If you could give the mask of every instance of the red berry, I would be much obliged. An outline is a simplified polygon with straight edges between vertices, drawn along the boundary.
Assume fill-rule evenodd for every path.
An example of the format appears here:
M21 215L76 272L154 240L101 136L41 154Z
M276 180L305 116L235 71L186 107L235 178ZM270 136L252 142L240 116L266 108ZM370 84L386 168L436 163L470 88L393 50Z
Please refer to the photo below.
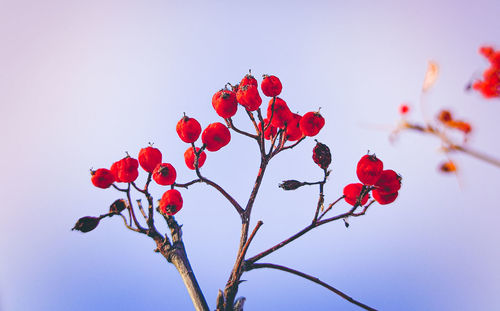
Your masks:
M114 163L111 168L112 171L115 176L115 180L119 182L123 182L128 183L132 182L136 180L139 174L138 169L139 164L137 160L133 158L127 156L119 161Z
M113 174L116 182L122 182L119 178L118 169L119 171L120 161L116 161L118 162L115 162L111 165L110 170Z
M249 111L254 111L258 109L262 103L262 100L258 92L258 90L257 86L248 84L249 85L240 86L238 91L236 95L237 97L237 101Z
M149 146L151 147L142 148L139 153L138 156L138 160L141 167L147 172L152 173L156 166L162 162L162 154L159 149Z
M313 161L323 169L327 169L328 167L331 163L331 154L330 150L328 146L319 142L318 141L316 145L313 149Z
M319 112L309 112L305 114L304 115L300 121L300 128L303 134L307 136L313 136L317 135L324 125L325 124L325 120L324 119Z
M181 195L179 191L175 189L171 189L169 190L168 190L163 194L161 199L159 203L159 208L161 213L166 215L170 215L170 216L174 215L181 209L183 204L183 200Z
M291 141L296 141L303 137L304 136L300 128L300 121L302 117L298 114L293 113L292 116L291 120L287 125L285 133L288 140Z
M261 87L263 94L269 97L273 97L277 96L281 93L282 89L282 85L280 81L276 76L270 75L263 75L263 80L261 84Z
M230 141L231 137L230 133L227 127L221 123L217 122L215 123L209 124L202 134L202 141L206 146L207 151L216 151L227 145Z
M284 128L286 124L292 120L292 113L287 105L285 101L278 97L277 97L270 100L267 111L267 118L271 120L271 124L277 128ZM273 107L273 101L274 103L274 110ZM272 120L271 118L272 115Z
M267 126L269 122L268 118L267 118L263 120L264 122L264 128L266 128L264 134L264 138L267 140L269 140L276 135L277 131L276 127L275 127L272 125ZM262 130L262 127L260 122L259 124L259 132L263 131Z
M359 180L366 185L374 185L379 178L383 170L383 162L374 155L369 155L369 154L362 157L358 163L356 172Z
M184 116L177 124L176 126L176 130L181 140L187 143L194 143L198 138L201 132L201 127L199 123L196 119L187 117L188 116Z
M384 205L391 203L395 201L398 195L398 193L397 191L393 193L386 193L379 191L376 189L375 189L372 191L373 197L379 204Z
M92 174L91 181L95 187L104 189L108 188L115 182L115 178L113 174L110 170L103 168L101 168L94 171L91 171L91 176Z
M228 90L221 90L216 92L212 98L212 103L213 107L218 115L223 118L229 118L235 115L237 111L237 107L236 93L232 91Z
M157 165L153 172L153 176L152 174L153 179L157 184L162 185L171 185L175 183L176 177L176 171L174 167L170 164L168 163L162 163Z
M245 76L241 81L239 85L239 89L240 88L246 85L253 85L257 87L258 85L258 83L254 76L249 73L250 74L245 75Z
M195 166L196 156L194 152L192 146L185 151L184 156L185 162L188 168L192 170L195 170ZM206 159L206 154L205 152L201 152L199 156L198 162L198 166L200 169L203 165ZM196 147L196 152L199 152L200 148Z
M360 183L353 183L344 187L343 192L345 198L344 198L347 203L354 206L357 202L362 190L363 190L363 185ZM361 200L360 205L362 205L366 204L369 198L370 197L368 193L366 193Z
M383 170L381 173L379 178L375 184L375 187L378 192L387 194L396 192L397 191L401 188L401 176L398 175L395 171L391 170Z
M399 108L399 112L401 115L405 115L408 114L408 113L410 109L408 105L406 104L401 104Z

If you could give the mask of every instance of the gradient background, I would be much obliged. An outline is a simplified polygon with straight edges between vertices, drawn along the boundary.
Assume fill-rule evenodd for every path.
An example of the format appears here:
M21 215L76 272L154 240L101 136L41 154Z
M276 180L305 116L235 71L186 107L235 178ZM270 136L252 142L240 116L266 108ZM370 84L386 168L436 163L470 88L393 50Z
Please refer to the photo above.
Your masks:
M193 306L174 267L154 252L150 239L126 230L119 219L106 219L97 230L85 235L68 230L80 216L102 214L120 193L91 186L88 168L108 167L127 151L134 155L151 141L162 150L165 160L176 165L180 182L195 178L183 163L184 145L173 130L183 111L197 118L203 126L220 120L211 107L211 96L227 82L238 82L250 67L257 78L266 73L279 75L284 87L282 95L293 111L304 113L321 107L327 124L317 138L330 146L333 153L333 173L326 187L326 202L336 200L345 184L356 181L355 164L367 150L376 152L386 166L403 174L404 184L397 202L386 207L374 206L366 216L351 220L347 230L341 221L321 227L263 261L291 266L318 277L368 305L383 310L496 310L500 309L499 225L499 169L465 156L455 156L460 168L460 179L438 173L435 168L445 157L438 152L439 142L430 137L405 132L393 146L388 140L389 131L398 121L397 105L406 100L414 106L412 118L423 120L417 105L428 59L440 63L440 78L425 100L430 117L445 106L474 125L471 146L500 157L498 141L500 102L464 92L464 86L488 65L476 51L481 44L500 44L500 1L492 0L470 2L446 1L253 1L249 2L155 1L0 1L0 76L1 184L2 216L0 220L0 310L190 310ZM186 205L176 218L183 226L188 254L210 306L214 308L217 290L224 287L234 260L240 229L238 216L220 195L205 185L196 185L181 191ZM253 224L261 218L264 223L249 251L251 256L296 232L310 222L317 198L317 188L303 188L294 192L279 191L276 184L285 179L317 180L322 173L311 160L312 139L308 139L293 151L281 154L271 163L254 209ZM246 274L239 295L248 297L245 310L360 310L317 284L279 271L259 270ZM258 149L248 138L234 135L230 145L216 153L210 153L202 173L222 185L242 203L248 196L258 168ZM252 129L241 109L234 121L242 128ZM157 197L165 190L155 185L153 192Z

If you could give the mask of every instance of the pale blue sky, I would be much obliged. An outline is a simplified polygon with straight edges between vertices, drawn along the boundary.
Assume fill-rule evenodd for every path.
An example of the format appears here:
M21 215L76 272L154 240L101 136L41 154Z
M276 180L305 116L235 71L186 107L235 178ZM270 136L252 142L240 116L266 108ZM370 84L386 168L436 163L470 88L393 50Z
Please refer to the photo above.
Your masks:
M500 101L488 101L464 91L464 86L487 65L476 50L484 43L500 46L500 2L494 0L469 2L445 1L256 1L243 3L231 1L0 1L0 122L3 170L0 190L4 216L0 220L0 309L4 311L43 310L191 310L192 304L174 268L154 252L151 240L125 230L120 219L106 219L97 230L86 235L68 231L80 216L102 214L120 193L94 188L90 182L88 168L108 167L127 151L134 155L151 140L164 153L164 159L176 166L180 182L195 178L182 162L185 145L175 134L175 125L184 112L198 119L203 126L219 120L211 105L211 96L227 82L238 82L250 67L257 77L265 73L278 75L283 83L283 96L292 110L302 113L320 108L327 124L317 138L330 146L333 153L332 175L326 187L327 202L335 200L347 183L355 182L355 162L369 150L377 153L387 167L402 173L404 180L398 201L386 207L374 206L366 216L352 220L348 230L340 221L318 229L265 259L270 262L287 265L318 277L368 305L381 310L492 310L500 308L500 251L498 247L498 192L500 169L459 155L461 186L454 177L439 174L435 168L444 158L435 139L405 132L394 146L388 142L388 129L398 121L397 107L405 100L417 106L428 59L440 63L440 78L425 99L430 114L446 106L474 125L471 146L500 157L498 141ZM210 306L214 309L217 290L224 287L234 259L239 236L239 217L219 194L204 185L196 185L183 193L185 206L176 218L183 224L185 242L190 259ZM252 219L265 221L248 253L253 255L305 227L314 213L317 188L284 192L276 186L284 179L316 180L322 173L310 159L314 142L309 138L293 151L281 154L270 164ZM314 283L278 271L265 270L248 272L238 294L247 297L246 310L360 310ZM230 144L218 152L209 154L202 172L222 185L242 203L248 196L258 168L257 147L247 138L234 135ZM241 110L234 121L243 128L252 129ZM157 198L165 189L156 186L153 191ZM414 119L422 120L418 109Z

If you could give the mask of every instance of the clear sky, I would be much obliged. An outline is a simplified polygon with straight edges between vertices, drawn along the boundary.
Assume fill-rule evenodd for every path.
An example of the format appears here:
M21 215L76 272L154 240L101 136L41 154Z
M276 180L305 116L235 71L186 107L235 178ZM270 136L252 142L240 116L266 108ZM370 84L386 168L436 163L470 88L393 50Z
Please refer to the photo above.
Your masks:
M313 274L362 302L381 310L499 310L500 268L498 193L500 169L458 154L459 179L437 173L436 166L445 159L435 139L405 132L394 145L387 138L398 119L397 106L404 101L413 105L412 119L423 120L418 104L428 59L440 63L440 77L424 100L430 117L445 106L474 125L470 146L500 158L498 139L500 100L483 100L479 95L463 91L466 84L488 65L476 51L481 44L500 46L500 2L496 0L461 1L125 1L4 0L0 2L0 80L1 182L2 216L0 220L0 310L5 311L44 310L191 310L192 304L174 267L153 251L155 245L145 237L125 230L120 219L107 219L94 231L85 235L68 230L80 216L103 214L120 193L96 188L90 183L89 168L108 167L128 152L134 156L151 141L164 153L164 159L176 166L179 181L190 181L195 175L185 167L182 156L186 146L175 134L175 125L184 111L204 125L221 120L212 109L211 96L227 82L238 82L249 69L258 77L267 73L279 76L284 86L282 95L293 111L304 112L320 109L327 122L317 138L331 147L333 154L332 175L325 189L327 203L339 197L344 186L356 181L355 166L360 157L370 150L405 178L398 200L387 207L373 206L366 216L351 220L348 230L340 221L320 228L265 259ZM234 260L240 228L238 215L220 195L204 184L182 191L185 205L176 218L183 226L186 247L199 282L212 309L218 289L224 287ZM252 225L259 219L265 221L249 251L251 256L294 233L310 223L317 198L316 187L286 193L276 186L284 179L317 180L322 174L310 158L314 140L308 139L298 147L275 158L268 170L254 210ZM246 274L238 295L247 297L246 310L360 310L315 283L278 271L260 270ZM209 155L202 173L220 183L242 203L247 199L258 168L258 149L248 138L235 135L229 146ZM235 124L250 130L251 126L240 109ZM155 186L153 192L157 198L165 189Z

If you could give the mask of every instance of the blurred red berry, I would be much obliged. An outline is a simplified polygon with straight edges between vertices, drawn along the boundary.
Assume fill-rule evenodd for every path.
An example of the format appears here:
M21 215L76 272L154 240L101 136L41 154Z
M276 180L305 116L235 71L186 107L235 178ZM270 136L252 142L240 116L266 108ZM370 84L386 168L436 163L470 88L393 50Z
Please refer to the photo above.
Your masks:
M187 117L189 116L185 116L177 123L176 128L176 130L181 140L187 143L194 143L198 138L201 132L201 127L199 123L196 119L192 118Z
M264 128L268 127L267 128L264 133L264 138L267 140L269 140L276 135L277 131L276 126L275 128L272 124L268 126L269 122L268 118L266 118L262 121L264 121ZM259 124L259 132L263 131L262 130L262 127L260 122Z
M398 175L395 171L391 170L383 170L381 173L379 178L375 184L375 187L378 192L383 193L393 193L397 191L401 188L401 176Z
M229 118L235 115L237 111L237 107L236 93L232 91L228 90L221 90L216 92L212 98L212 103L213 107L218 115L223 118Z
M155 168L158 164L162 162L162 154L160 150L156 148L149 146L150 147L142 148L140 151L138 155L138 160L141 167L147 172L152 173Z
M287 125L285 133L287 140L292 141L296 141L303 137L304 136L300 127L300 121L302 117L298 114L293 113L292 116L291 120Z
M99 188L105 189L110 187L115 181L115 178L113 174L110 170L103 168L101 168L94 171L91 171L91 181L93 185Z
M238 91L236 95L237 99L237 101L249 111L254 111L258 109L262 103L262 100L258 92L258 88L254 85L248 84L249 85L240 86Z
M182 208L183 204L183 200L181 195L179 191L175 189L171 189L169 190L168 190L163 194L161 199L159 203L159 208L161 213L166 215L170 215L171 216L176 214Z
M445 162L440 165L439 170L442 172L447 173L456 172L457 170L457 168L454 162L450 160L450 161Z
M270 100L267 110L267 119L271 119L271 123L274 127L279 128L284 128L286 124L292 120L292 113L284 100L278 97L277 97ZM272 109L273 105L274 101L274 109ZM272 120L271 118L272 115Z
M175 168L169 163L162 163L157 165L153 172L153 176L152 174L153 179L157 184L162 185L171 185L175 183L176 177L177 176Z
M305 114L304 115L300 121L300 128L302 132L305 136L313 136L317 135L324 125L325 121L321 114L318 112L309 112Z
M195 166L196 156L194 152L192 146L185 151L184 156L185 162L188 168L192 170L195 170ZM200 169L203 165L207 157L205 152L201 152L199 156L198 162L198 166ZM196 147L196 152L199 152L200 148Z
M367 154L361 158L357 165L357 169L356 171L358 179L365 185L374 185L378 180L383 170L383 162L376 157L376 155L371 155Z
M353 183L344 187L343 192L345 198L344 198L347 203L354 206L357 202L360 196L363 189L363 185L360 183ZM366 204L369 198L369 194L367 192L360 201L360 205L362 205Z
M272 75L263 75L263 80L261 84L261 89L265 96L272 97L278 96L281 93L282 89L282 85L280 81L276 76Z
M405 115L409 113L410 109L410 107L406 104L401 104L399 108L399 112L401 115Z
M227 127L219 122L209 124L202 134L202 141L206 146L207 151L216 151L227 145L230 141L231 137L230 133Z
M395 201L398 195L398 192L388 193L383 192L376 189L375 188L372 192L373 197L379 204L384 205L391 203Z

